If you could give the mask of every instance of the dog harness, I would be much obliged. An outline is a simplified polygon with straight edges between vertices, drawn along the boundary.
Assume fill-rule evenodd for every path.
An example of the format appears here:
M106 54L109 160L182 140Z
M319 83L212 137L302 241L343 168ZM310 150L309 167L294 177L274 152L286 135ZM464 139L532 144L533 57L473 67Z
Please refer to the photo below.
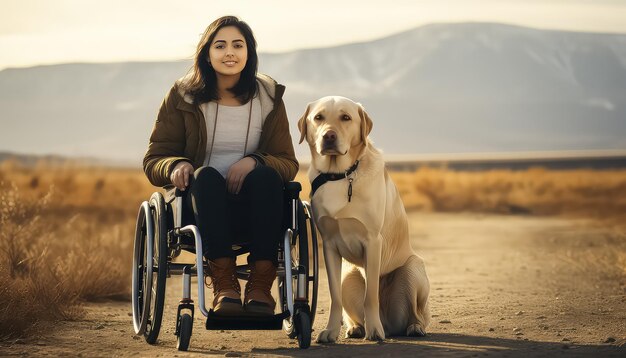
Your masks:
M312 187L310 196L312 197L317 190L321 186L329 181L336 181L341 180L345 178L349 180L348 195L348 201L351 202L352 190L352 186L353 178L349 176L355 172L359 163L358 159L348 170L343 173L320 173L313 181L311 185Z

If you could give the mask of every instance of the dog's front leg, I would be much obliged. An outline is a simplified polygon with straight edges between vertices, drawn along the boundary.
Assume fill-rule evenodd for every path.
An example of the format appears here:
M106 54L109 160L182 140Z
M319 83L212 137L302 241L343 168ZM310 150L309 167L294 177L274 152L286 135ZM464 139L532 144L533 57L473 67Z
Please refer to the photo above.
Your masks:
M325 329L318 336L316 340L319 343L328 343L336 341L340 333L342 322L341 271L342 259L336 247L329 242L323 241L324 256L329 284L331 304L329 320Z
M385 340L385 334L380 318L379 305L379 288L382 242L382 238L379 233L378 236L368 238L366 250L365 272L366 274L366 288L364 305L365 319L365 338L369 340Z

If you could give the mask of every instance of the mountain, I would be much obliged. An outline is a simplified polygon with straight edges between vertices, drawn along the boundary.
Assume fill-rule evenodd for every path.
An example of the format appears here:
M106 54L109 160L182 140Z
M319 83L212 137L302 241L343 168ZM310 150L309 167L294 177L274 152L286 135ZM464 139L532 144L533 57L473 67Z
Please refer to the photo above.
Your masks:
M500 24L479 23L429 25L370 42L276 54L260 54L260 69L288 87L285 96L294 142L299 138L296 123L309 102L326 95L342 95L361 102L374 120L373 141L387 153L497 152L608 149L626 149L626 35L585 33L540 30ZM81 156L140 163L160 103L173 82L187 71L191 61L170 62L87 64L69 64L0 70L0 151ZM294 143L299 156L308 156L308 147Z

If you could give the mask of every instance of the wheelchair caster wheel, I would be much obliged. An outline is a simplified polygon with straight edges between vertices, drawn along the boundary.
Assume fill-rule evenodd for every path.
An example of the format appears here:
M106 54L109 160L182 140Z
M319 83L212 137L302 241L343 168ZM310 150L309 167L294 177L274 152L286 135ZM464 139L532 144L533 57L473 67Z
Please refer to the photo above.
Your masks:
M180 317L179 324L178 334L177 341L177 349L180 351L187 351L189 346L193 325L193 319L191 315L185 313Z
M297 311L293 318L295 329L297 333L298 344L300 349L305 349L309 347L311 342L311 330L312 332L311 322L309 316L306 312Z

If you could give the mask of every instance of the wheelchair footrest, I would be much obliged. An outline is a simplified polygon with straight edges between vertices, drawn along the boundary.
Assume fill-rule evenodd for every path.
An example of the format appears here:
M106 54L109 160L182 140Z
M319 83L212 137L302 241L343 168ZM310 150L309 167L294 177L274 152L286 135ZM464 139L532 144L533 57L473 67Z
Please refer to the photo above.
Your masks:
M224 316L216 315L213 310L210 310L206 323L206 329L209 330L225 329L230 330L278 330L282 329L283 320L291 316L288 311L270 316L256 316L252 315L232 316Z

